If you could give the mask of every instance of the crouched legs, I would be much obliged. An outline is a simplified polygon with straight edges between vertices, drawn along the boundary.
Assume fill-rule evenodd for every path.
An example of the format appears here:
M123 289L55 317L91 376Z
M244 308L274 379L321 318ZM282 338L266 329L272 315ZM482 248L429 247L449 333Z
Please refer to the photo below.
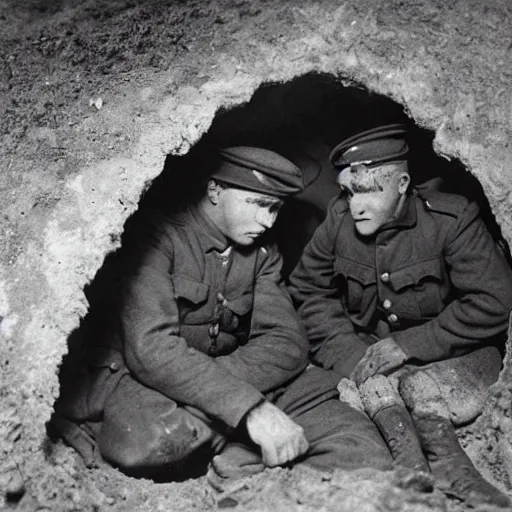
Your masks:
M207 463L224 442L224 436L219 433L208 418L192 408L181 407L164 395L140 384L126 374L105 404L103 421L99 425L90 427L95 431L95 438L103 458L126 473L133 476L143 476L167 480L179 480L204 474Z
M438 386L429 373L422 371L417 371L403 377L400 382L400 393L410 410L421 445L428 459L430 468L439 488L447 494L463 500L468 506L476 506L486 504L502 507L510 507L510 502L508 497L484 479L480 474L459 444L451 418L452 414L445 402Z
M360 386L359 390L362 402L367 413L377 426L391 452L396 465L420 471L428 472L429 468L421 447L412 418L398 392L384 375L377 375L368 379Z
M285 388L267 398L283 411L302 428L309 443L309 450L292 464L304 464L323 470L345 469L349 470L369 467L384 470L392 468L392 458L376 427L363 412L346 403L340 401L337 386L340 375L312 366ZM264 469L257 447L239 443L229 443L222 452L214 458L207 478L213 486L219 490L225 490L231 485L234 478L254 474Z

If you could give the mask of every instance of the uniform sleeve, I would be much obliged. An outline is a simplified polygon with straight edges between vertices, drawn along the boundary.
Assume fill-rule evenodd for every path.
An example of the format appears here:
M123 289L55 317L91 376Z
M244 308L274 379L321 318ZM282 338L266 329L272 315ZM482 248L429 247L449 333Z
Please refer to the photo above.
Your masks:
M349 377L353 369L365 353L367 346L356 333L350 320L345 312L338 287L334 281L334 248L342 218L346 211L340 211L339 200L335 200L331 204L326 219L317 229L311 240L306 247L297 266L291 274L289 290L297 306L301 318L306 328L311 346L311 360L326 369L334 370L344 377Z
M126 277L125 297L121 310L121 322L124 335L124 353L127 367L140 382L162 393L175 401L195 407L212 417L220 419L229 426L235 427L249 410L264 400L263 395L251 384L228 372L209 356L188 346L187 342L180 334L179 313L171 278L173 253L172 241L166 233L156 230L156 232L140 234L137 240L137 250L130 275Z
M248 382L262 392L267 392L280 386L304 370L308 362L308 344L306 334L295 311L293 304L281 276L282 259L276 247L272 246L259 251L263 259L255 277L254 300L249 339L246 345L240 347L231 354L216 359L220 365L244 382Z
M507 327L509 314L512 307L512 271L480 217L478 208L475 203L470 203L459 218L455 226L448 234L444 251L444 256L451 283L455 291L455 299L434 319L420 326L407 329L401 332L392 334L395 340L409 356L425 362L448 358L453 355L454 350L469 348L503 332Z

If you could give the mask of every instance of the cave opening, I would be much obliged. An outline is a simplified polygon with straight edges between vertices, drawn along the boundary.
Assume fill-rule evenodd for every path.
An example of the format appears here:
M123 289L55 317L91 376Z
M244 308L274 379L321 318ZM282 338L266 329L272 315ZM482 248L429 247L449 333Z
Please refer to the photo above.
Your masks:
M442 191L459 194L476 201L486 224L496 240L503 246L508 257L509 251L480 183L457 159L449 160L436 154L433 148L434 133L417 125L400 104L387 97L374 93L358 85L344 85L331 76L312 73L283 84L268 84L260 87L248 103L218 112L209 130L185 156L168 155L162 172L141 200L139 209L152 208L174 209L194 200L202 193L218 148L247 145L268 148L284 156L300 167L304 175L305 191L286 201L273 230L274 237L284 257L284 275L288 274L293 268L302 249L325 214L328 203L340 191L335 181L337 172L329 165L328 156L333 147L347 137L380 125L401 123L408 129L409 163L413 185L419 186L431 183Z
M69 353L64 359L60 372L61 391L73 395L73 391L67 388L76 376L76 366L88 344L107 335L112 327L109 306L112 294L123 280L123 261L129 257L130 245L125 243L139 218L154 211L173 212L198 199L203 192L218 148L244 145L268 148L286 157L303 170L305 190L286 203L269 235L278 245L283 257L283 273L285 278L295 266L303 248L325 216L328 203L340 191L335 180L337 172L329 164L328 159L331 149L342 140L361 131L385 124L401 123L407 126L411 157L409 161L414 185L421 186L432 180L443 190L464 195L477 201L487 226L498 243L503 246L509 259L510 255L481 186L476 178L458 161L450 161L435 154L432 145L435 134L418 126L401 105L391 99L371 92L357 85L344 85L334 77L318 74L310 74L283 84L267 84L260 87L248 103L218 112L209 130L185 156L168 155L162 172L142 197L137 212L126 222L121 248L108 256L95 278L84 290L90 307L80 326L69 338Z

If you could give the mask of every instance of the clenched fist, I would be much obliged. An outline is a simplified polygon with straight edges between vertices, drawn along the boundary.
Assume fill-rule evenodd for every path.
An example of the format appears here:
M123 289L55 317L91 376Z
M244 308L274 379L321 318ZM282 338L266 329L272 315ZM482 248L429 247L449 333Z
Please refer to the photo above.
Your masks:
M303 428L290 419L287 415L274 405L268 402L264 402L251 411L248 416L246 422L246 427L249 435L253 442L261 447L263 463L267 466L272 467L285 464L292 461L307 451L309 447L308 441L305 439Z
M409 358L402 349L396 344L392 338L385 338L370 346L351 374L351 378L358 386L364 382L369 378L377 374L387 374L403 365Z

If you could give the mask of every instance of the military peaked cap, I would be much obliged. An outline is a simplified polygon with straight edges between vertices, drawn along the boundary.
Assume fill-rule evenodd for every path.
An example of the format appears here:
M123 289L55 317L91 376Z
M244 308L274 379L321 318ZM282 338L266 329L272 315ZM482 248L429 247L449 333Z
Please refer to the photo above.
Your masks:
M387 162L406 159L405 157L409 149L405 139L405 135L407 131L404 125L398 124L391 124L382 126L362 132L343 141L334 148L331 153L329 159L332 166L340 170L351 165L363 164L369 167L380 165Z
M217 170L210 177L232 186L278 197L282 197L296 193L304 189L303 179L301 170L293 163L275 152L265 149L253 147L241 146L222 149L219 153L221 162Z

